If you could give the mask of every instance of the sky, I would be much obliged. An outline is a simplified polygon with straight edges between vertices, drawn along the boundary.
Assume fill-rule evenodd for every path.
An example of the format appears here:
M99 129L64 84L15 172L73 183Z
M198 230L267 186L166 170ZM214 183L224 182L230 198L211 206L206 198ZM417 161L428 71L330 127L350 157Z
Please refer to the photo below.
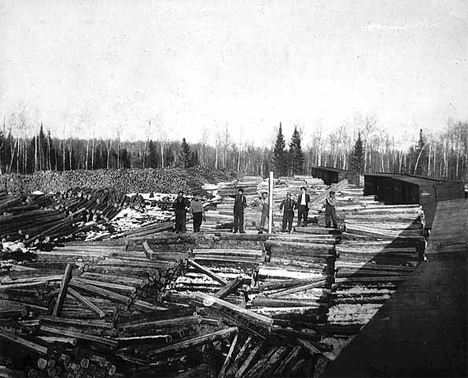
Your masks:
M356 129L354 121L358 116L375 115L380 129L403 138L414 137L420 129L434 131L446 125L448 119L468 120L468 3L464 0L378 0L346 1L280 0L276 1L126 0L0 0L0 115L8 121L11 114L25 108L33 129L40 123L55 136L119 138L129 140L157 139L161 135L196 143L208 135L208 142L214 143L215 137L227 129L234 142L270 146L281 121L286 140L297 125L303 131L303 145L319 130L326 135L342 125Z

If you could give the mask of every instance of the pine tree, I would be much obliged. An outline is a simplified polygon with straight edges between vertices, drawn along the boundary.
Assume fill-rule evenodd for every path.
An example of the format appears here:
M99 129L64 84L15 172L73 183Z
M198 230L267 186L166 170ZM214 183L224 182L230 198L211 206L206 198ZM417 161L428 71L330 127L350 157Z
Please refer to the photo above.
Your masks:
M289 167L292 175L303 174L304 156L303 152L301 148L301 138L300 134L297 129L297 127L295 127L291 140L289 147Z
M189 144L187 143L185 138L183 138L182 141L181 150L179 156L182 168L188 168L192 166L192 153Z
M356 140L352 154L352 169L357 172L362 173L363 173L364 165L364 153L363 142L361 138L361 134L359 131L358 135L358 139Z
M423 132L420 128L419 140L417 145L414 151L414 159L413 157L414 165L414 170L413 174L418 175L427 175L427 170L428 154L426 148L426 142L423 136Z
M282 127L281 122L280 124L275 144L273 152L273 157L272 161L273 169L277 176L282 176L287 175L288 166L287 155L285 149L285 142L284 137L282 131Z

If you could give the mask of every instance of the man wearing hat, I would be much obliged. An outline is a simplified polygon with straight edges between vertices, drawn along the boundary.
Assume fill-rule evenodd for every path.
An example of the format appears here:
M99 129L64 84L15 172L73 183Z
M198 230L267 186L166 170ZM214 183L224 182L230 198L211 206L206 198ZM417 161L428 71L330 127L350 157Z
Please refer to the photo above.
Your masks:
M297 227L301 227L301 220L304 227L308 226L307 225L308 211L309 211L308 204L310 201L310 197L305 186L304 186L302 187L301 188L301 194L299 194L297 202L298 208L298 216Z
M202 223L202 217L206 222L204 207L203 209L203 204L202 202L196 194L191 202L190 209L191 214L192 212L193 222L193 232L200 232L200 228Z
M331 220L333 222L333 226L336 230L337 226L336 213L335 207L336 203L335 192L334 190L331 190L326 198L325 207L325 223L327 228L330 228L331 224Z
M282 227L282 231L285 232L287 226L287 230L288 230L290 234L292 230L292 226L294 215L294 210L297 206L296 202L291 198L291 193L287 191L287 195L285 199L281 202L280 206L280 210L284 209L283 214Z
M245 233L244 228L244 210L247 205L246 201L246 197L245 197L243 188L239 188L238 193L235 198L233 213L234 213L234 227L233 232L236 233L240 230L240 233Z
M187 210L190 206L190 201L183 196L183 191L179 191L176 199L173 205L175 212L175 233L181 233L179 232L186 233L186 216Z
M268 197L268 192L262 192L262 195L260 199L261 213L261 217L259 234L263 234L263 232L268 230L268 226L267 228L265 227L267 219L269 219L269 209L270 209ZM274 222L272 222L273 226L274 228Z

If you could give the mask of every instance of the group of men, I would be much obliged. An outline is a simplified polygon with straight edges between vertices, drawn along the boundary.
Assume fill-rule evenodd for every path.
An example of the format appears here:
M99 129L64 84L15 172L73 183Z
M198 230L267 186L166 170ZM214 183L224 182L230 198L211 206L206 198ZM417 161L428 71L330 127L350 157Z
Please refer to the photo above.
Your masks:
M280 205L280 210L283 210L282 225L281 231L291 233L296 208L298 211L297 227L307 227L310 198L308 193L306 187L301 187L301 192L295 201L289 191ZM186 217L187 211L192 214L193 220L193 228L194 232L200 232L202 220L206 220L203 204L199 197L195 195L191 202L183 196L183 192L180 190L173 206L175 210L176 219L175 226L175 233L186 233ZM234 221L233 233L245 233L244 224L244 210L247 206L247 201L242 188L238 188L238 194L235 196L233 209ZM333 228L337 228L337 224L335 207L336 203L335 193L332 189L326 198L325 207L325 222L328 229L333 222ZM260 234L267 230L265 226L266 222L269 217L269 208L268 193L263 191L260 201L261 211L260 230Z
M301 187L301 191L296 200L293 199L290 192L287 192L286 198L280 203L280 210L283 210L282 225L281 231L292 233L293 221L296 208L298 211L297 227L307 227L310 198L310 196L307 192L306 187ZM325 219L327 228L331 227L331 223L333 222L333 227L337 229L337 224L335 207L336 203L335 193L332 189L326 199L325 208ZM269 215L269 207L267 199L267 193L263 192L261 200L262 212L259 234L265 232L265 222Z
M200 228L202 223L202 219L206 221L205 214L202 202L198 196L194 196L191 202L185 197L183 191L179 191L176 199L174 202L173 207L175 211L175 233L186 233L186 216L187 212L192 213L193 223L193 232L200 232Z

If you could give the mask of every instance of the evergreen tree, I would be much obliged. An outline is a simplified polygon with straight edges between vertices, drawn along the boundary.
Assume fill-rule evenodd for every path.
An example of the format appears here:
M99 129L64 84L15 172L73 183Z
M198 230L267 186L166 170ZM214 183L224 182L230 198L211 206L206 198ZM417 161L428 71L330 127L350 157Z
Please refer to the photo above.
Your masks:
M185 138L183 138L182 141L181 150L179 154L180 162L182 168L188 168L192 166L192 153L189 144L187 143Z
M414 169L412 173L416 175L427 175L428 153L426 149L426 142L423 136L423 132L421 128L420 130L419 140L413 154Z
M303 174L304 156L303 152L301 148L301 138L300 134L297 129L297 127L295 127L291 140L289 147L289 168L292 175Z
M148 144L148 152L147 167L152 168L157 168L157 163L158 155L155 144L154 143L151 139Z
M273 152L273 156L272 160L273 169L277 176L283 176L287 175L288 166L287 155L285 148L285 142L284 137L282 131L282 127L281 122L280 124L275 144Z
M360 173L363 173L364 165L364 151L363 142L361 138L361 134L359 131L358 135L358 139L356 140L352 154L352 162L351 160L353 170Z

